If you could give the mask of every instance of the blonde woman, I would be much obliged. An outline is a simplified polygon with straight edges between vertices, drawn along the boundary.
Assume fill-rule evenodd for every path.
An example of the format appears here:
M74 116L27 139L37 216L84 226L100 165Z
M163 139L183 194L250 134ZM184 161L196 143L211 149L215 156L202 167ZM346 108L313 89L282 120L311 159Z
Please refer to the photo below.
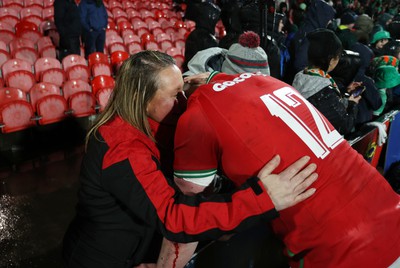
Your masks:
M63 248L63 258L65 267L155 267L163 236L172 241L185 242L214 239L229 231L239 231L255 224L278 217L277 211L293 205L309 197L315 192L313 188L305 190L316 180L315 165L311 164L305 167L309 157L303 157L279 174L271 174L280 163L279 157L274 157L258 174L258 178L252 178L242 185L240 189L230 195L214 196L206 199L199 196L185 196L176 191L172 181L165 177L160 169L160 153L156 142L164 124L171 125L176 118L175 110L178 96L182 93L183 83L182 74L170 56L156 51L143 51L132 56L124 62L117 76L115 88L107 106L87 135L87 146L81 169L79 197L75 217L65 234Z

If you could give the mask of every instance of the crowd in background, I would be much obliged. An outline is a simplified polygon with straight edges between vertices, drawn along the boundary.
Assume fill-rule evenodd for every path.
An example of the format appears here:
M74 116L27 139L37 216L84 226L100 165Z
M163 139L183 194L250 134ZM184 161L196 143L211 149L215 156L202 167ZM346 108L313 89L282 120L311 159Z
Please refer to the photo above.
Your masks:
M184 72L189 69L188 64L197 52L216 47L227 50L238 41L240 34L249 30L260 34L262 47L268 56L268 64L270 75L292 85L296 74L321 66L310 66L309 61L310 57L330 57L328 50L308 52L310 32L320 29L328 29L334 32L342 44L338 56L338 67L328 71L322 69L324 77L330 78L338 91L336 99L337 105L333 103L333 109L343 109L347 126L343 128L339 127L339 131L344 135L351 133L364 124L372 121L400 103L400 80L398 70L398 62L400 58L400 24L399 3L395 0L340 1L308 0L267 1L247 0L225 1L176 1L178 8L183 2L187 5L185 18L196 22L196 29L189 34L186 42ZM216 38L215 26L220 18L227 32L222 38ZM357 100L353 100L351 92L355 81L362 92ZM315 43L323 43L325 48L330 45L319 39ZM261 15L260 10L265 11L265 16ZM267 27L262 27L265 20ZM321 55L309 55L315 53Z

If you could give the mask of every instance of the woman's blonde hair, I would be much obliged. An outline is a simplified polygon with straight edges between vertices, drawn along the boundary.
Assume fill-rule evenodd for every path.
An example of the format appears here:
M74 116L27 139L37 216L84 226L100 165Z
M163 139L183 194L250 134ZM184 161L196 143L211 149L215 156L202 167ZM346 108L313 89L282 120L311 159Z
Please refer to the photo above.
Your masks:
M148 122L146 111L147 104L154 96L159 86L159 73L166 68L175 64L174 58L164 53L157 51L141 51L131 56L129 59L125 60L118 72L114 89L104 110L99 116L89 130L86 136L86 145L91 134L95 135L99 128L117 115L152 139L154 139Z

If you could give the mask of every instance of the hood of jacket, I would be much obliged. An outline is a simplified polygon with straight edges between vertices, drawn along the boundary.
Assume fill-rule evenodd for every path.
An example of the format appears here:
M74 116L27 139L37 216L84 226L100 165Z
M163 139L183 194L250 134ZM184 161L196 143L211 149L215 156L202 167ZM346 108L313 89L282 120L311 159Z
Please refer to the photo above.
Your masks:
M292 84L293 87L301 93L301 95L307 99L315 94L324 88L330 85L331 85L331 81L327 78L316 76L306 74L305 75L303 70L296 74L294 80Z
M333 19L334 19L336 13L335 9L326 2L321 0L315 0L312 4L308 6L304 25L307 27L305 28L310 27L311 29L322 28L326 28L329 21Z

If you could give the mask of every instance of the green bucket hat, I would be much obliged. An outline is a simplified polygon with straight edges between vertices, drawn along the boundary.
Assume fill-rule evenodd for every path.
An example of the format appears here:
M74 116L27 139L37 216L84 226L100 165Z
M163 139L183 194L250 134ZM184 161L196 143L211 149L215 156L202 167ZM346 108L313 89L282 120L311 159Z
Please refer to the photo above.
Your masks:
M388 31L384 31L383 30L376 32L373 36L372 41L369 43L374 44L378 41L384 39L391 39L390 34Z
M375 70L374 78L376 86L381 89L382 88L392 88L400 84L400 75L396 67L384 65L385 66L381 66Z

